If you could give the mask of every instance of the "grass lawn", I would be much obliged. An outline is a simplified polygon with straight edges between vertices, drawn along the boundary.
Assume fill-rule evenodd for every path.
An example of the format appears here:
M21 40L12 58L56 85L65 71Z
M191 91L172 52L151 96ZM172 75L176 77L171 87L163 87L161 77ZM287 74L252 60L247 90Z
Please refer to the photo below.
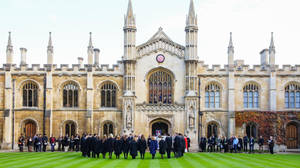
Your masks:
M3 168L23 167L34 168L60 167L64 168L68 167L72 168L99 167L103 168L124 167L132 168L137 167L145 168L150 167L156 168L163 167L172 167L176 168L185 167L189 168L196 167L198 168L207 167L219 168L234 167L240 168L245 167L268 167L273 168L278 167L283 168L296 167L300 168L300 154L277 154L273 155L267 154L232 154L210 153L187 153L184 157L177 159L174 158L161 160L157 154L156 159L152 160L148 152L144 160L139 159L133 160L131 158L126 160L122 158L118 160L113 157L113 159L99 159L85 158L81 157L81 153L70 152L64 153L58 152L50 153L52 152L42 153L26 153L28 152L21 153L17 152L15 153L0 153L0 167Z

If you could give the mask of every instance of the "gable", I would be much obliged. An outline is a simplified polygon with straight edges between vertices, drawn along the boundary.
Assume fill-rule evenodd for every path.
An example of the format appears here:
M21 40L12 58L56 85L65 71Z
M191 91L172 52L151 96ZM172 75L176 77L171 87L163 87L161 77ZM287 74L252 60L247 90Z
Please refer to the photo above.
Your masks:
M137 56L138 58L144 56L144 55L148 55L154 52L157 52L162 50L168 52L172 55L176 55L176 56L184 58L184 53L185 47L179 44L172 41L166 34L161 27L160 27L158 31L145 43L138 46L137 47Z

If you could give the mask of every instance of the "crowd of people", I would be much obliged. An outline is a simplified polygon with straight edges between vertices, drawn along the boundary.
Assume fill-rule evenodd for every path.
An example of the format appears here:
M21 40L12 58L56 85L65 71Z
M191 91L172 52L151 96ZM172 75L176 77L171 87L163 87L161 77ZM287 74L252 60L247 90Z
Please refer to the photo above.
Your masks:
M83 134L81 137L77 135L69 137L68 135L57 138L52 136L48 139L46 135L43 136L39 134L34 136L33 138L30 137L26 139L21 135L18 142L20 151L23 152L23 148L26 144L29 152L35 151L36 152L46 151L49 144L52 152L56 151L71 151L82 152L83 157L101 158L99 157L106 158L106 153L110 159L114 154L118 160L123 153L125 159L127 159L129 154L134 159L140 154L141 159L144 159L145 153L148 149L153 159L158 151L163 160L165 153L169 159L171 156L171 152L173 152L176 158L183 156L185 152L189 152L190 142L190 138L179 133L172 136L168 135L158 136L150 136L146 139L143 135L132 135L114 136L111 134L107 137L105 134L102 138L96 134ZM202 137L201 136L199 146L200 152L221 152L228 153L226 152L236 153L245 152L254 153L254 144L257 143L259 147L259 152L263 152L265 141L261 135L257 140L252 137L249 138L248 136L240 137L233 136L229 138L225 137L216 137L212 136L208 138ZM268 144L270 153L273 154L274 142L272 135L267 142Z
M52 136L48 139L47 135L41 136L42 135L37 135L32 138L28 138L25 144L25 139L22 135L19 139L19 147L21 152L23 152L23 146L27 145L29 152L32 152L33 147L35 152L46 151L47 144L51 146L51 151L54 152L55 151L55 147L58 143L57 151L81 151L83 157L100 158L102 154L102 158L106 158L106 154L111 159L114 154L118 160L123 153L125 159L127 159L129 154L134 160L140 153L141 159L144 159L146 150L149 150L153 160L157 152L159 153L162 160L166 154L167 158L171 158L171 152L173 152L176 158L182 157L184 153L189 151L190 144L190 140L187 136L183 136L183 135L179 133L172 136L168 135L158 136L150 136L146 139L143 134L138 136L133 134L113 137L112 133L107 137L105 134L102 138L96 134L83 134L81 138L79 135L72 136L70 137L67 135L63 137L56 138Z
M218 137L220 138L214 136L208 137L210 138L201 137L199 145L200 150L203 152L225 152L223 153L232 152L230 153L245 152L254 153L254 147L255 143L257 143L259 147L258 151L261 153L265 150L263 149L265 141L264 139L261 135L257 141L252 135L249 139L249 137L245 135L242 139L242 137L233 136L229 138L222 136L224 137ZM270 136L270 139L267 141L270 153L273 154L274 142L273 138L274 137Z

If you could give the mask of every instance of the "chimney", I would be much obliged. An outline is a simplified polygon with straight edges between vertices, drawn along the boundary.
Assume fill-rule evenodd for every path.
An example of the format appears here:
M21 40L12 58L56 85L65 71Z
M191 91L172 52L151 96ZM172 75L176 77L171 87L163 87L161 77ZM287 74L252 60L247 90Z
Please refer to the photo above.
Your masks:
M269 64L268 60L269 62L269 49L264 49L260 52L261 58L261 65L268 65Z
M95 65L99 65L99 58L100 50L97 48L95 48L94 51L94 63Z
M26 57L27 49L25 48L20 48L21 56L21 61L20 65L26 65Z
M83 68L83 57L78 57L78 63L80 66L80 68Z

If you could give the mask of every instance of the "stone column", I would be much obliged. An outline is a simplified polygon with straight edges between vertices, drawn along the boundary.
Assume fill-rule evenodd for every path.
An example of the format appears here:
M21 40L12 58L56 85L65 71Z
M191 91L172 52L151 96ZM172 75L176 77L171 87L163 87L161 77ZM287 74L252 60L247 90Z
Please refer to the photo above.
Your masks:
M3 143L1 148L4 149L11 149L12 141L12 79L10 70L11 66L11 65L6 64L5 66L6 70L5 75L5 83L4 98L5 96L4 103L4 115L3 132Z
M86 111L87 109L86 116L86 130L84 130L88 133L94 133L93 126L93 100L94 96L93 83L93 69L92 65L88 65L87 80L87 84L86 99L87 103L86 104Z
M52 65L50 64L48 64L46 68L46 113L45 118L46 116L46 128L49 127L46 130L47 135L50 137L53 133L53 110L52 112L53 106L53 97L52 90L53 86L52 71ZM57 136L59 135L55 135L53 136Z

